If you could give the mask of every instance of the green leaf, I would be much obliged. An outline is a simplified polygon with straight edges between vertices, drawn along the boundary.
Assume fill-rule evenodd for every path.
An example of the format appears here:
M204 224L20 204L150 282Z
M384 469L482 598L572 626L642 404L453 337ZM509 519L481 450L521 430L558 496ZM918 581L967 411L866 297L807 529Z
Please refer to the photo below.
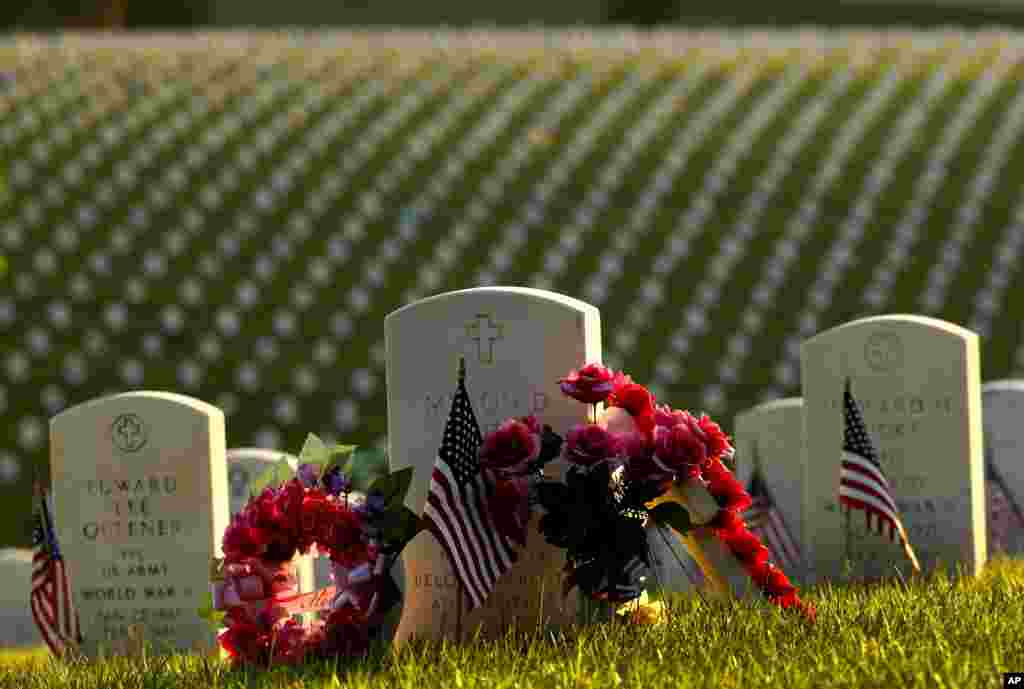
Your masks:
M387 475L389 471L386 452L373 446L355 448L346 472L353 484L353 489L362 492L367 492L372 484L377 480Z
M393 510L404 503L405 497L412 480L413 472L413 467L407 467L376 479L370 486L370 492L377 493L384 497L387 512Z
M352 462L354 454L359 448L354 445L348 445L336 444L327 449L327 461L322 470L324 474L335 466L337 466L346 474L350 473L349 467Z
M650 510L650 514L656 524L669 526L679 533L680 535L684 535L695 528L686 509L678 503L672 502L663 502Z
M216 631L223 627L223 621L227 612L214 609L212 595L209 591L204 594L204 603L203 607L199 608L197 612L199 617L207 621L210 626Z
M295 472L287 460L287 455L282 454L280 460L272 465L255 479L251 484L250 491L251 495L258 495L266 488L272 486L278 486L295 477Z
M310 433L307 437L301 450L298 459L299 465L306 463L320 465L326 465L330 457L328 449L321 439L314 434Z
M379 516L376 521L376 525L381 529L381 534L384 541L390 544L404 545L417 535L421 529L421 521L414 512L403 505L390 509Z

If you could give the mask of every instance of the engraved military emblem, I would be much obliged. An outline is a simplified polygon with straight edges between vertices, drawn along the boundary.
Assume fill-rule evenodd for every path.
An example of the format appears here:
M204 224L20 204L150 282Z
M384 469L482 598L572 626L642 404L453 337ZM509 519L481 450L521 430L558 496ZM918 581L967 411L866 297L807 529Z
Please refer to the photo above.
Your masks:
M898 368L903 365L904 351L902 342L897 334L890 332L876 332L868 337L864 349L865 361L870 368L877 372L888 372Z
M503 338L504 332L504 324L494 322L491 314L479 314L472 320L466 323L466 333L470 340L475 343L478 362L487 365L494 363L494 351L495 343Z
M114 445L123 452L136 452L146 445L148 438L148 429L140 417L132 413L118 415L111 426L111 434Z

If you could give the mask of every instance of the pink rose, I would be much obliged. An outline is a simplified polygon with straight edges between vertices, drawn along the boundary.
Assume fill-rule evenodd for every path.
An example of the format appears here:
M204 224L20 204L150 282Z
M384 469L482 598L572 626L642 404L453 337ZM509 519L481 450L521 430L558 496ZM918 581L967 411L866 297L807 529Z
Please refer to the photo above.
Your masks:
M628 433L619 434L619 453L629 459L641 457L650 453L651 445L647 437L642 433L636 431Z
M696 434L688 422L670 427L656 427L655 432L655 452L657 459L672 471L681 472L685 471L692 467L700 467L707 458L707 451L703 439Z
M587 365L578 371L572 370L568 377L559 381L562 392L566 395L584 403L595 404L605 400L614 388L613 381L614 373L600 364L592 363Z
M616 456L619 450L619 437L600 426L595 424L587 424L574 426L567 434L563 455L568 462L583 466L590 466L602 461Z
M486 436L479 452L480 463L484 468L512 473L521 473L526 470L527 465L538 457L541 446L539 433L533 431L529 422L516 419L509 419L500 425L497 429ZM533 425L537 425L534 418Z

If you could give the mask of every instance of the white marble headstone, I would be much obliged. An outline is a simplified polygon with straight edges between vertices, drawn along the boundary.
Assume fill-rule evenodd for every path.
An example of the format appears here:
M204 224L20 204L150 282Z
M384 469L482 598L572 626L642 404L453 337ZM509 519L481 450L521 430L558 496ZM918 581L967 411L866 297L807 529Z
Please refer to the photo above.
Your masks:
M233 516L242 510L251 496L250 488L255 480L268 469L284 458L293 472L297 470L298 460L295 456L276 450L261 448L232 448L227 451L226 461L227 469L227 479L230 501L230 515ZM326 559L322 556L315 558L309 555L298 557L294 564L300 591L304 593L312 591L316 583L314 560Z
M853 511L848 531L838 501L844 423L843 404L844 379L849 376L853 395L860 404L864 420L923 571L935 570L940 561L951 575L960 564L969 575L979 573L987 558L983 468L980 367L978 335L957 325L931 318L911 315L888 315L861 319L830 329L803 343L801 352L806 460L804 464L802 531L811 569L811 582L840 577L847 553L854 564L853 577L877 578L912 571L899 544L866 529L863 512Z
M587 406L561 395L556 381L586 363L601 361L599 309L558 293L519 287L484 287L442 294L409 304L386 318L389 463L392 471L411 465L416 470L405 504L417 514L423 514L432 472L456 386L459 357L465 357L467 390L484 435L509 417L535 414L560 434L586 419ZM563 600L560 594L564 551L547 545L536 530L536 516L529 527L527 547L516 564L501 579L483 607L465 616L462 628L468 632L481 625L485 633L503 633L509 624L533 629L539 620L559 624L575 621L575 595ZM452 637L455 627L455 577L441 547L427 531L410 541L403 553L405 597L403 614L396 636L396 643L411 637Z
M102 643L108 652L129 652L129 625L137 625L153 651L210 651L216 643L212 629L198 614L209 591L210 561L221 556L221 538L229 519L224 414L219 408L196 399L167 392L140 391L113 395L77 405L52 418L50 427L52 488L56 532L66 560L84 639L83 652L93 657Z
M984 433L985 432L987 509L990 553L1001 552L1018 555L1024 552L1024 380L1003 380L986 383L982 387Z
M29 605L33 552L28 549L5 548L0 550L0 581L3 585L0 589L0 648L43 645L43 640L33 620Z
M772 561L783 569L791 579L801 582L804 578L803 553L804 549L801 528L803 462L803 398L794 397L774 400L753 407L736 416L734 428L734 442L737 479L748 489L756 466L760 466L760 477L764 482L787 533L780 534L768 548L784 549L785 552L773 552Z

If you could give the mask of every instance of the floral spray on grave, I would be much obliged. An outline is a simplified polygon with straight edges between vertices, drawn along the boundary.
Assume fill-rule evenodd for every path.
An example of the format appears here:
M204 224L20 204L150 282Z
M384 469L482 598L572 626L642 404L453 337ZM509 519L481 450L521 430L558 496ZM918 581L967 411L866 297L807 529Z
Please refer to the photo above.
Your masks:
M524 542L526 519L533 508L543 512L538 528L548 543L567 550L563 595L578 587L586 598L617 610L632 605L631 617L645 616L634 611L651 558L645 528L650 521L676 530L714 588L724 594L738 597L752 592L783 608L795 608L813 622L816 609L803 601L782 570L768 560L768 549L749 530L739 514L751 505L751 498L722 461L735 453L728 437L711 418L657 404L652 394L630 377L590 363L559 382L563 393L594 408L591 422L571 428L564 440L532 417L510 418L485 438L480 449L480 463L494 482L493 520L504 537L517 542ZM571 465L564 482L545 479L540 473L544 463L559 454Z
M257 493L233 519L223 536L223 558L212 562L210 601L200 614L221 629L218 638L223 653L235 663L266 667L278 664L300 664L310 659L363 656L400 608L401 593L389 570L405 545L420 529L418 518L402 504L413 474L411 467L375 478L365 496L353 492L350 476L360 470L352 464L357 456L355 446L327 446L312 433L301 450L299 468L294 474L285 460L273 466L254 484ZM306 594L299 594L292 566L293 557L314 550L330 558L332 586Z

